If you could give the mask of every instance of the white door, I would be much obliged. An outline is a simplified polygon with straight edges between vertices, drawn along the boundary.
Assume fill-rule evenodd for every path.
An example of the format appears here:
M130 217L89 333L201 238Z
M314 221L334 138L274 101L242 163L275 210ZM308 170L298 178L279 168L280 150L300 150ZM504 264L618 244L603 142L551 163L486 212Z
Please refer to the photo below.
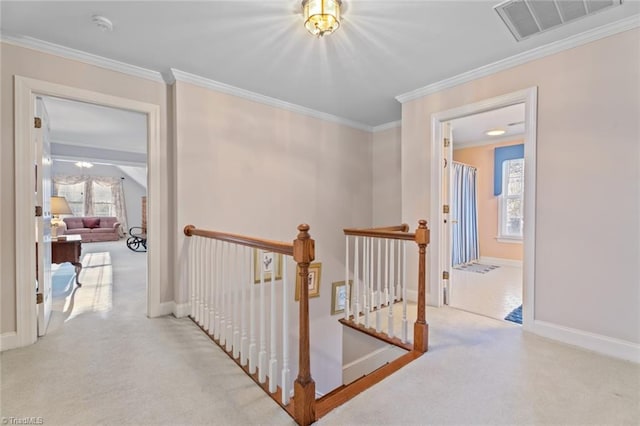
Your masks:
M36 179L35 205L41 207L40 213L36 218L37 266L37 288L38 318L37 322L38 336L45 335L51 315L52 305L51 264L51 216L50 199L52 194L51 159L48 116L42 98L36 98L36 114L34 134L35 151Z
M442 124L443 146L442 183L442 198L441 202L443 211L443 220L441 224L441 260L439 276L442 281L443 297L443 303L448 306L451 294L451 278L452 250L451 243L452 239L451 206L451 191L453 152L452 129L451 123L447 122Z

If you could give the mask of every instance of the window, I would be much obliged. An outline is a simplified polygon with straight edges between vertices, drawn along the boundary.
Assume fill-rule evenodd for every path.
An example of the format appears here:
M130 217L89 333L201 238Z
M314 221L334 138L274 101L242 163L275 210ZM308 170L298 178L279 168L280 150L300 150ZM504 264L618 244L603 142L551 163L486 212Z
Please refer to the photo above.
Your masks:
M498 240L521 241L523 236L523 207L524 185L524 158L514 159L503 161L502 188L502 193L499 200L499 231Z
M84 205L84 194L85 182L74 184L61 184L58 186L57 195L65 197L72 211L74 216L85 216Z
M116 212L113 194L111 186L103 186L96 182L92 182L93 208L93 214L96 216L116 216Z

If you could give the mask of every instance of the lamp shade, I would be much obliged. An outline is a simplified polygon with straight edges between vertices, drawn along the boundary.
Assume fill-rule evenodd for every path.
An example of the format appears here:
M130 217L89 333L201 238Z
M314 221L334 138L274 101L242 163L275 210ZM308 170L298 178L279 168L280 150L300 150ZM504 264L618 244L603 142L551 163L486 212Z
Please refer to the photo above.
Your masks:
M51 213L54 215L69 214L73 214L73 213L65 197L61 196L51 196Z

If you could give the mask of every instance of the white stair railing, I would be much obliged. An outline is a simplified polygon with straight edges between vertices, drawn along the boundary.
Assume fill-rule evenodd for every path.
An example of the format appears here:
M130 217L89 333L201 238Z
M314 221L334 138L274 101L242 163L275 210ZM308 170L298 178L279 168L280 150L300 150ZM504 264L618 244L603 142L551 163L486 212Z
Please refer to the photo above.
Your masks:
M402 316L399 320L400 324L399 337L404 344L408 342L407 296L406 277L406 244L414 238L406 233L409 227L400 227L374 228L369 230L357 229L345 229L345 282L353 281L352 287L347 286L347 300L345 304L344 318L358 324L363 324L365 328L373 328L377 333L384 332L390 337L395 337L397 327L393 304L402 303ZM383 320L383 308L387 308L387 316L386 325ZM371 315L375 315L375 320L370 319Z
M292 287L287 274L288 267L295 267L292 256L250 247L242 244L194 235L189 240L187 270L191 318L242 366L246 366L249 374L257 374L259 383L264 384L268 381L268 391L274 393L281 387L281 404L288 404L294 387L290 369L290 310L289 303L293 300ZM263 259L271 259L271 264L266 268Z

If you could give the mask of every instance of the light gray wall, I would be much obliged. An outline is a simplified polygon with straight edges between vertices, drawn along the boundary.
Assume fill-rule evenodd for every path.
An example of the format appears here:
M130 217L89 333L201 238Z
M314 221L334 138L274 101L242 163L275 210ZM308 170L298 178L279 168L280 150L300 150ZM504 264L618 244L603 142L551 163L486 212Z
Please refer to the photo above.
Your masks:
M373 133L373 152L372 156L373 160L373 226L397 225L401 223L401 126ZM410 224L410 229L414 229L417 224Z
M141 222L141 197L146 195L146 189L132 179L128 178L116 166L95 164L91 169L81 169L76 167L74 163L58 161L54 160L53 164L52 173L55 177L56 174L75 175L103 176L118 177L125 177L123 181L123 187L127 212L127 227L140 226Z
M323 393L341 385L342 355L341 325L331 313L331 282L344 280L345 239L342 230L346 227L369 227L372 220L372 152L371 133L238 98L178 81L175 86L177 193L177 220L180 231L188 223L204 229L219 230L270 239L291 242L297 235L296 227L301 223L309 223L311 236L316 240L316 262L322 263L319 297L310 299L311 366L318 391ZM186 290L183 285L176 296L178 304L186 301ZM292 294L289 298L292 313L298 310ZM291 360L297 364L297 356L292 353ZM179 234L180 248L185 237Z

